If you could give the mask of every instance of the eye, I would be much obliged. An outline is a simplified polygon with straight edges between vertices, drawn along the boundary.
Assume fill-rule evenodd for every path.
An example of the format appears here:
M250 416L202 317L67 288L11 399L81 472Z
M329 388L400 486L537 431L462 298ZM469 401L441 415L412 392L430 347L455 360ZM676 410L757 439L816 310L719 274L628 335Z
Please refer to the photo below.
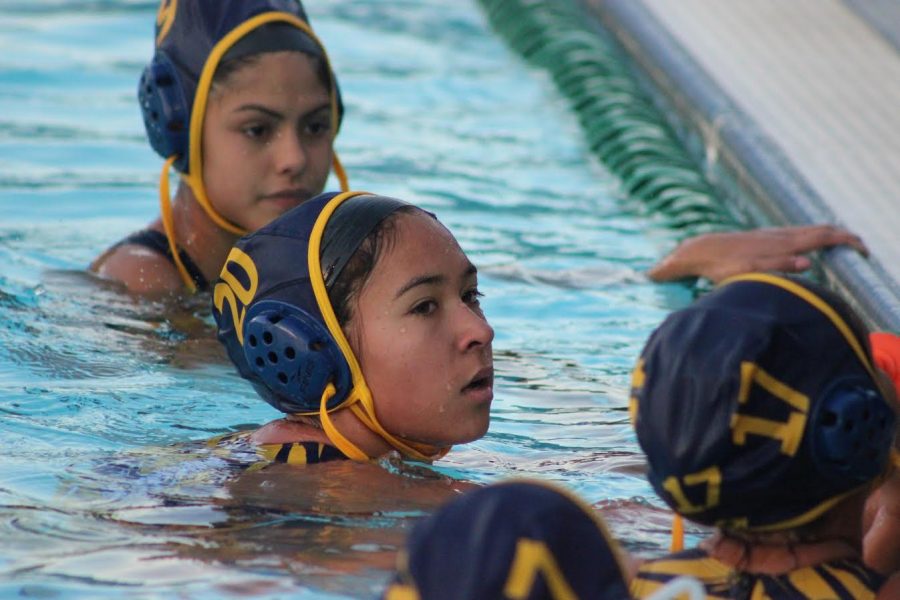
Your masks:
M326 134L331 130L331 122L329 117L322 117L318 118L312 119L305 124L304 133L308 135L318 136Z
M414 305L410 312L410 313L418 315L425 316L432 314L437 310L438 306L437 302L433 300L425 300Z
M269 126L264 124L252 124L242 127L241 132L248 138L255 140L261 140L266 138L271 131Z
M480 306L480 299L484 294L477 289L479 288L474 288L467 290L462 294L462 298L463 302L470 306L476 307Z

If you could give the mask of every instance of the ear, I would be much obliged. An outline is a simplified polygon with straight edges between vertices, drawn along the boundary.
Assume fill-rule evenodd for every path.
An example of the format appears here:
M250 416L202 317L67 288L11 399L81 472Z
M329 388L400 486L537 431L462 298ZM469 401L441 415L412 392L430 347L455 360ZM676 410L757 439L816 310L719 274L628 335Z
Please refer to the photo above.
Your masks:
M894 436L896 420L894 412L871 382L862 378L846 378L838 381L830 387L817 403L811 418L809 433L812 456L823 475L844 481L856 481L862 484L878 476L883 470L888 459Z
M334 384L337 392L328 402L327 409L336 408L346 398L351 386L350 369L337 344L324 325L315 317L303 309L281 301L268 300L253 304L248 310L244 325L244 352L249 368L258 380L284 401L285 407L277 407L286 412L318 412L322 396L328 384Z
M174 165L178 171L184 173L188 171L189 154L190 108L176 68L164 52L157 52L149 65L144 69L139 82L138 97L148 138L153 149L161 156L166 159L174 155L178 157Z

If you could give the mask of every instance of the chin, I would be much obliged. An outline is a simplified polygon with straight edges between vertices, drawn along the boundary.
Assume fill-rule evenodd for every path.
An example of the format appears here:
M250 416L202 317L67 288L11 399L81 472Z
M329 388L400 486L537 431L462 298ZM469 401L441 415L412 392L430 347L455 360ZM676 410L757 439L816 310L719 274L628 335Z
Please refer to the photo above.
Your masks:
M488 432L490 421L490 417L483 419L483 422L479 422L477 425L473 424L473 427L464 435L462 435L452 442L452 445L462 444L472 442L482 438Z

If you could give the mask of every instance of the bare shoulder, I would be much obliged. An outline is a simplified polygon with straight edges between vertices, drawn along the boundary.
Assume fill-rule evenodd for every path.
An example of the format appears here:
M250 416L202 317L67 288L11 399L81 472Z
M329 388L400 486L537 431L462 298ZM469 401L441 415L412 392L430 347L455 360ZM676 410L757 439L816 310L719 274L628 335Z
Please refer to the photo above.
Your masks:
M266 424L255 431L251 436L251 440L257 444L272 444L302 442L318 442L330 444L329 440L320 429L314 428L304 423L282 419L277 419Z
M123 244L109 250L95 260L89 269L103 278L121 282L129 292L140 294L157 294L176 293L182 290L184 285L176 268L165 256L148 248L131 244Z

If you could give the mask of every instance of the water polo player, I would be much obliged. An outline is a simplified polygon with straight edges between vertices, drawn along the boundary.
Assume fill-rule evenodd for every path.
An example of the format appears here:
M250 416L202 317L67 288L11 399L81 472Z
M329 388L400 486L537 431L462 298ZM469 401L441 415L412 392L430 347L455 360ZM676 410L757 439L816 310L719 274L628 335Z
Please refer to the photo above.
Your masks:
M257 430L250 438L270 460L305 464L339 457L365 461L396 450L407 457L427 461L442 456L451 445L478 439L487 431L493 391L492 330L480 309L476 270L451 234L431 214L399 200L357 192L320 195L240 240L231 252L212 293L219 338L240 373L269 404L288 415Z
M645 597L671 578L687 574L704 580L709 598L821 599L826 598L876 598L885 578L862 563L862 508L870 491L889 471L896 421L888 390L874 365L865 329L850 308L836 295L807 281L752 273L732 279L691 306L672 314L651 336L634 371L632 411L639 443L647 456L650 482L659 495L678 513L695 522L716 527L718 534L694 549L643 563L631 587L636 596Z
M347 181L332 146L342 113L339 91L324 48L311 29L303 7L297 0L163 0L158 11L155 33L155 55L140 79L139 98L149 141L156 152L166 159L160 178L161 215L144 229L123 239L95 260L90 269L103 277L123 282L129 291L147 294L204 290L219 272L234 242L245 233L256 230L289 209L322 192L332 166L344 189ZM168 181L171 166L181 175L175 198L170 202Z

